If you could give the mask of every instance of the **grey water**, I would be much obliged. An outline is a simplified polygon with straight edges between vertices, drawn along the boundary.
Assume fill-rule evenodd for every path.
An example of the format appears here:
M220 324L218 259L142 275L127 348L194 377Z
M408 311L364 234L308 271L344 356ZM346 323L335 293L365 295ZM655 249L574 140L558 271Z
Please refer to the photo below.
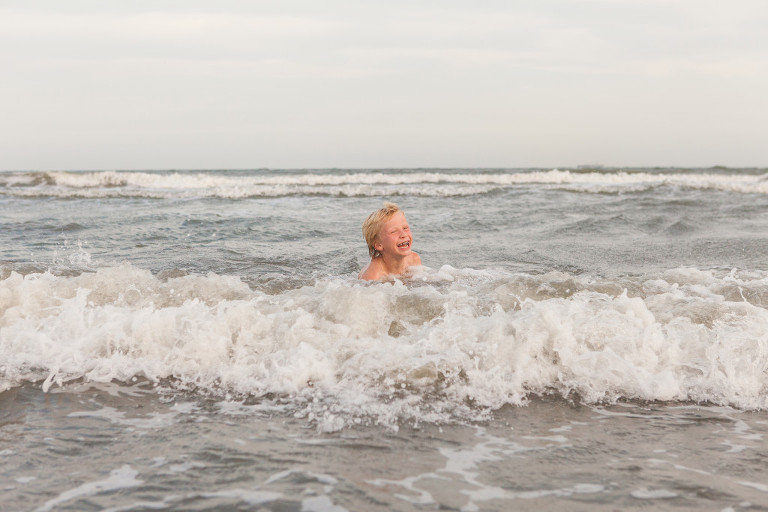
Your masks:
M768 264L765 257L768 228L768 186L766 169L498 169L0 172L0 486L4 510L635 510L768 510ZM424 267L394 283L370 284L355 279L368 257L360 226L364 217L386 200L398 203L407 214Z

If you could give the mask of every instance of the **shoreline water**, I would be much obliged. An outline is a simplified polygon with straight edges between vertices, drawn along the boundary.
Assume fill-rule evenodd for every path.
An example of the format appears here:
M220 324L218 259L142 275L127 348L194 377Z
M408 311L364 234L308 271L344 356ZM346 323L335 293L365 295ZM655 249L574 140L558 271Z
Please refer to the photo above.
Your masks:
M759 510L768 508L765 438L768 428L768 263L765 256L768 203L764 170L535 170L394 170L383 172L315 171L0 173L0 456L0 485L12 509L29 510L378 510L488 510L565 508L574 510L661 509ZM354 279L367 257L359 223L385 199L395 199L407 213L424 267L394 284L365 284Z
M334 433L321 433L299 420L273 409L180 396L155 395L136 386L76 386L45 393L28 385L0 394L5 413L2 427L5 504L13 509L46 511L95 506L103 510L275 509L342 510L429 510L439 507L463 510L551 509L600 510L660 508L762 510L765 500L763 453L768 424L766 413L691 404L631 403L587 407L557 399L535 398L525 406L501 408L490 420L471 424L402 424L398 429L357 426Z

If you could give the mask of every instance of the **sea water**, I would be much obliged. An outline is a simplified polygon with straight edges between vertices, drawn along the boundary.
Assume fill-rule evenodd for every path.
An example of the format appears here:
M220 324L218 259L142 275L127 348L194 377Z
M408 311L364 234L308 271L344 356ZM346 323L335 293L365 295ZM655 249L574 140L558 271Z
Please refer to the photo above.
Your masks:
M0 510L263 510L310 511L373 510L768 510L768 170L715 168L709 169L496 169L0 172ZM355 278L369 258L361 232L362 219L388 199L405 209L424 266L388 283L365 283Z

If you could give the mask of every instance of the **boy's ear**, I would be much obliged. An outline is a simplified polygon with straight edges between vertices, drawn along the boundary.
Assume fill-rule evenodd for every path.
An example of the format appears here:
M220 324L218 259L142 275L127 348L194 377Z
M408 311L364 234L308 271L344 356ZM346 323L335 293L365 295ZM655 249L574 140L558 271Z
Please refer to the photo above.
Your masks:
M379 242L374 242L373 248L374 247L377 251L381 251L383 249L383 245Z

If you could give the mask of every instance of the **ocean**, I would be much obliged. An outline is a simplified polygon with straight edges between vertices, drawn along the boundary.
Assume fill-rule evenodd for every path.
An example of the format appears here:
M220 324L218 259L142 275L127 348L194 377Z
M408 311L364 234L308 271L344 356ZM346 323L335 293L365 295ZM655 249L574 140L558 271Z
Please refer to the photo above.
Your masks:
M1 172L0 179L0 511L269 511L768 510L768 169L702 169L659 168L258 170L45 172ZM405 210L424 266L388 283L361 282L356 277L369 258L360 223L386 200Z

